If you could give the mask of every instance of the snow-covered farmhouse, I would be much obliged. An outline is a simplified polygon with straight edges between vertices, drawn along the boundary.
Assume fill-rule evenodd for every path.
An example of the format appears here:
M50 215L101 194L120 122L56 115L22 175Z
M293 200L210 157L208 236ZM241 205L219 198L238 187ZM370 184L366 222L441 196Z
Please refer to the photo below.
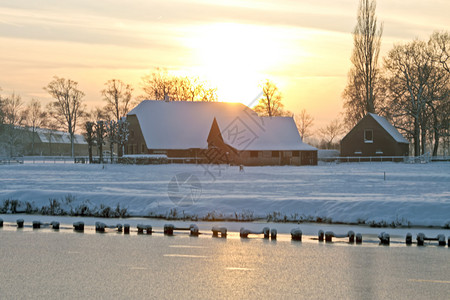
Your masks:
M347 157L356 156L409 156L409 142L400 134L396 128L387 121L384 117L371 113L369 113L357 123L353 129L341 140L341 156Z
M130 132L128 142L125 148L125 154L129 155L144 154L166 155L170 161L175 161L211 163L222 163L242 165L317 165L317 149L302 142L294 121L292 117L260 117L248 107L240 103L210 102L161 101L145 100L127 114Z

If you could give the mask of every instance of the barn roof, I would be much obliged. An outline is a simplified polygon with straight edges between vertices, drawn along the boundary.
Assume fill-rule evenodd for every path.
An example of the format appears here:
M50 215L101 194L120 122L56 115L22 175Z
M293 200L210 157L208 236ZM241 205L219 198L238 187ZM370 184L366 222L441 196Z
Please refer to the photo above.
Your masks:
M150 100L144 100L127 114L137 116L148 149L182 149L199 148L206 149L208 145L207 140L215 117L224 142L238 150L318 150L304 143L303 144L292 117L258 117L254 111L240 103L212 102L197 102L173 101L169 102Z
M373 113L369 113L369 114L381 127L394 138L395 141L399 143L404 143L409 144L409 141L405 139L401 133L390 123L383 117Z

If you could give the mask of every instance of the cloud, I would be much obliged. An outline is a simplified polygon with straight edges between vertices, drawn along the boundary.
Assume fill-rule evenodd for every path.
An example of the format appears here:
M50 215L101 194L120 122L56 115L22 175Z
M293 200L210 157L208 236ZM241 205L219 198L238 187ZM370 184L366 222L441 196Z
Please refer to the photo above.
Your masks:
M265 0L255 1L208 1L204 0L128 1L115 0L103 1L93 1L89 0L69 1L48 0L44 1L15 0L0 2L0 36L41 40L56 40L92 44L128 45L130 47L167 47L183 33L182 27L202 24L228 22L269 26L297 27L344 33L349 33L353 30L356 20L357 0L328 0L304 1L292 0L270 1ZM447 13L450 9L450 5L443 1L435 0L426 2L415 0L408 1L408 5L398 0L378 1L377 15L379 22L385 21L385 34L392 37L407 38L416 32L432 31L438 19L440 26L448 25Z

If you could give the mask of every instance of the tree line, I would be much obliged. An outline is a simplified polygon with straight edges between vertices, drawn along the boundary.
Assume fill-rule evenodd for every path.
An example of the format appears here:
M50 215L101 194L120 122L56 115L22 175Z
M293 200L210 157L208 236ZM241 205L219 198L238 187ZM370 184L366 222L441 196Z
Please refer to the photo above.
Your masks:
M433 156L437 156L441 141L448 148L450 137L450 72L448 67L450 43L450 34L446 31L435 31L426 42L416 39L410 42L395 45L383 59L383 65L378 64L383 29L383 25L377 26L376 7L376 0L360 0L356 25L353 34L354 49L351 58L353 66L348 74L348 82L343 94L345 113L345 123L352 128L360 119L368 113L376 113L384 116L412 142L415 156L426 154L428 144Z
M142 85L143 95L133 98L133 87L119 79L112 79L106 82L100 93L105 103L104 107L97 107L88 111L84 98L85 94L79 87L76 81L55 76L43 89L52 97L52 101L44 107L39 99L32 98L29 103L25 103L20 95L14 92L6 96L0 96L0 154L14 156L22 153L23 140L26 133L31 132L31 154L34 155L35 135L38 128L46 128L52 131L61 130L69 134L71 142L71 155L74 156L74 146L75 132L83 131L89 146L89 155L92 160L92 147L97 146L101 157L103 154L102 147L108 141L112 150L114 145L118 145L119 156L123 153L123 146L126 141L128 129L126 122L122 119L136 103L138 99L148 99L172 101L217 101L216 88L209 87L206 81L202 81L197 77L184 77L171 75L164 69L157 68L153 73L142 77Z

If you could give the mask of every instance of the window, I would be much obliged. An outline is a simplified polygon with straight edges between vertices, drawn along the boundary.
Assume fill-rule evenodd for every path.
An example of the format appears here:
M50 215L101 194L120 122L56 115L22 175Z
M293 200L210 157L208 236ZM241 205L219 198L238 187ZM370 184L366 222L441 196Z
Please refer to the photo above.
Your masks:
M279 151L272 151L272 157L279 157Z
M258 156L258 151L250 151L250 157L255 158L259 157Z
M292 151L292 156L295 157L299 157L300 155L300 151Z
M364 134L364 142L367 143L373 143L373 130L371 129L365 129Z

